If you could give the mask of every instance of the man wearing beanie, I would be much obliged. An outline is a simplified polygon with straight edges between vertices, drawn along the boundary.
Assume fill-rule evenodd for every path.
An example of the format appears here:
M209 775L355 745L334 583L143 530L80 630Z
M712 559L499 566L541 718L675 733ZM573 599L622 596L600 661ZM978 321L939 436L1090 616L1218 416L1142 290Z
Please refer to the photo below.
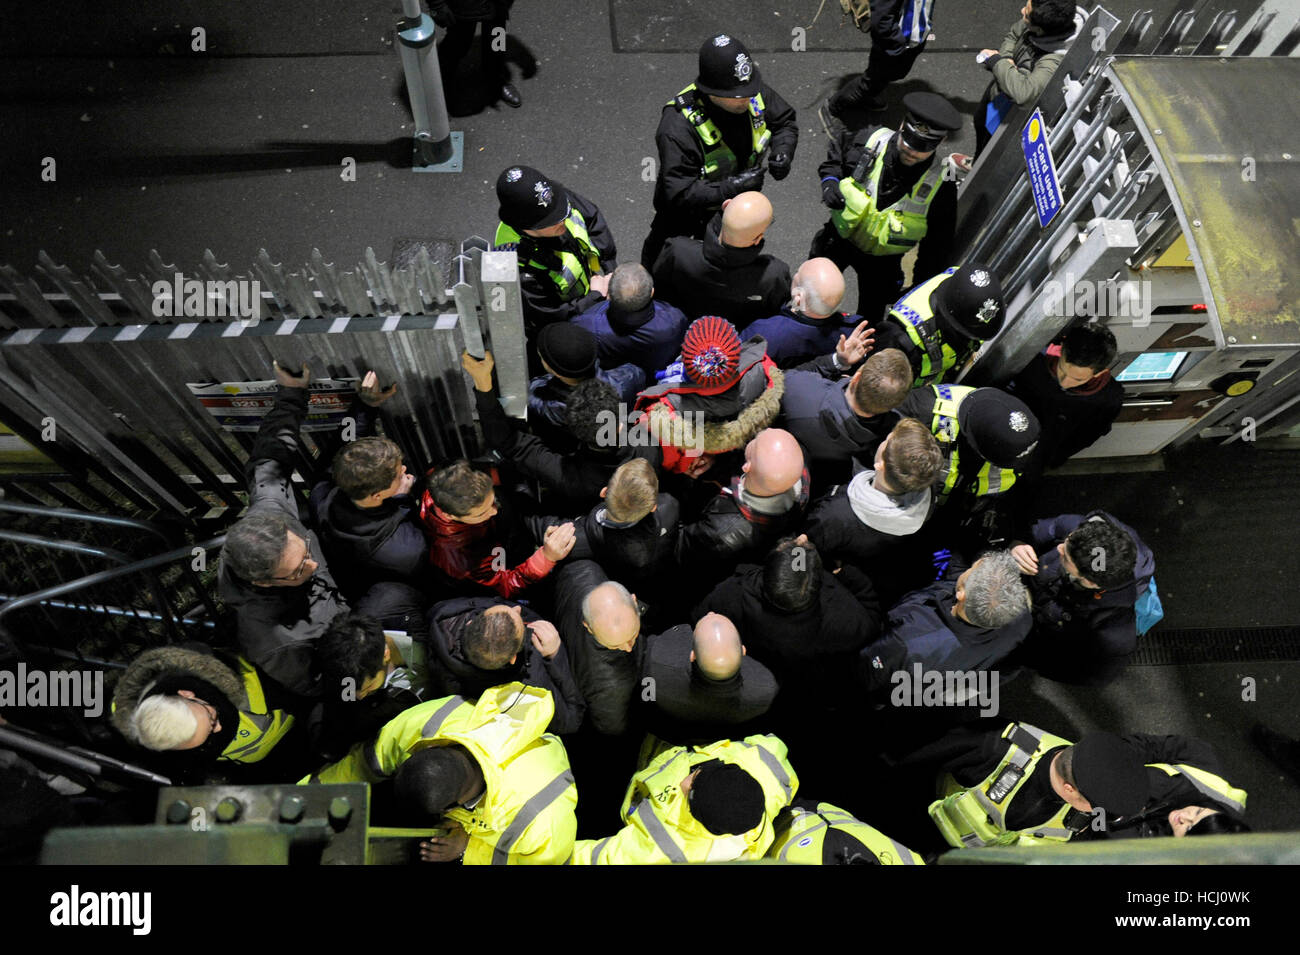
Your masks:
M641 263L651 269L665 241L671 236L701 237L704 228L724 201L747 191L762 190L764 182L764 164L778 182L789 175L799 134L795 111L764 82L744 43L727 34L717 34L705 41L698 52L698 78L665 105L655 138L660 162L653 202L656 213L642 251Z
M707 470L715 456L742 448L777 418L784 389L784 374L767 355L761 337L742 343L733 324L717 316L704 316L691 324L683 341L680 360L663 373L659 384L642 392L635 405L641 414L636 424L661 451L663 470L696 476Z
M496 183L500 220L493 243L496 251L517 251L523 310L529 338L541 327L552 322L568 320L605 297L616 254L614 238L596 205L533 168L519 165L503 170Z
M645 373L636 365L629 363L606 369L601 368L597 358L596 338L586 329L567 322L557 322L544 327L537 336L536 345L539 358L546 373L531 379L528 396L528 418L530 429L553 448L576 448L576 442L566 426L566 406L573 388L581 382L594 378L610 384L624 405L630 408L646 383Z
M786 744L773 735L755 735L742 741L726 740L706 746L676 747L662 752L633 777L620 812L626 826L615 835L599 840L580 840L575 846L572 864L651 864L736 861L761 858L774 840L774 817L793 800L799 781L788 760Z
M1099 827L1140 814L1150 798L1150 784L1142 750L1127 739L1108 732L1089 733L1076 744L1025 723L1012 723L999 733L958 730L908 761L938 761L946 771L940 783L940 799L931 804L928 812L949 845L959 848L996 845L1040 846L1064 843L1095 825Z

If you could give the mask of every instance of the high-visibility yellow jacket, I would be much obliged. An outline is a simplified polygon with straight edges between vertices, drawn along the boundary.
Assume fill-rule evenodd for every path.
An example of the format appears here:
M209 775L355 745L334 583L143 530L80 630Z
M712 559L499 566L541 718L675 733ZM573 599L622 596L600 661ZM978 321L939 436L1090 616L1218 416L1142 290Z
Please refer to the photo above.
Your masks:
M793 800L799 781L787 758L787 746L774 735L754 735L742 741L727 740L701 747L680 746L664 751L632 779L621 811L626 828L606 839L578 841L574 849L573 864L653 864L695 862L719 862L761 858L774 839L774 817ZM766 797L762 823L744 834L719 836L710 832L691 815L687 798L679 786L696 765L715 759L739 765L759 783Z
M430 746L459 744L469 751L483 771L487 789L473 810L456 807L445 814L460 823L470 837L464 864L563 864L572 853L576 831L576 790L566 751L558 737L543 732L553 717L554 705L550 691L516 682L487 690L475 704L456 696L430 701L410 708L388 723L374 741L358 745L343 759L302 782L375 782L392 776L411 755Z
M840 235L865 253L873 255L904 255L926 236L928 225L927 214L941 184L943 163L936 163L917 181L912 190L886 209L879 209L876 204L888 141L894 134L893 130L882 128L876 130L863 145L865 165L862 178L846 177L839 180L839 189L846 203L843 208L832 213L832 221Z
M791 806L781 811L775 823L776 838L765 855L769 859L802 864L850 864L856 860L852 856L870 854L869 862L873 860L879 865L924 865L924 860L921 856L843 810L823 801L812 810ZM826 858L826 839L833 830L850 838L856 844L847 858Z

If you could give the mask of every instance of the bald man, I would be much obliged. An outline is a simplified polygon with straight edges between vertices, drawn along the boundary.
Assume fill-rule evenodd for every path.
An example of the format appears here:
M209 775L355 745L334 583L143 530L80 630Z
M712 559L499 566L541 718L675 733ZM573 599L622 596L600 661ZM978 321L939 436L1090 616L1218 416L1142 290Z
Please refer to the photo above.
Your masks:
M641 638L640 608L635 595L621 584L609 580L603 569L593 560L566 561L555 582L555 619L568 654L578 687L587 704L588 720L597 733L612 736L622 735L631 729L631 710L646 649L646 641Z
M778 311L787 300L791 283L790 269L786 263L762 252L766 232L773 220L772 204L760 192L746 192L726 201L708 225L702 240L679 236L668 241L652 267L657 296L681 309L691 319L706 315L720 315L740 328Z
M859 316L846 314L838 309L845 295L845 282L840 269L829 258L813 258L804 262L794 274L790 289L790 301L778 313L754 322L740 333L743 341L759 335L767 341L767 354L783 369L791 368L834 351L841 335L849 337L860 320Z
M739 632L731 620L721 614L708 613L692 628L684 623L654 637L647 652L641 675L647 727L656 737L674 745L700 745L724 739L739 739L762 729L759 719L768 712L780 687L768 668L748 657Z
M742 469L705 508L700 519L684 528L677 548L685 579L697 587L710 587L730 574L740 562L760 560L777 540L796 529L803 518L809 495L809 477L800 445L788 431L768 427L746 445Z

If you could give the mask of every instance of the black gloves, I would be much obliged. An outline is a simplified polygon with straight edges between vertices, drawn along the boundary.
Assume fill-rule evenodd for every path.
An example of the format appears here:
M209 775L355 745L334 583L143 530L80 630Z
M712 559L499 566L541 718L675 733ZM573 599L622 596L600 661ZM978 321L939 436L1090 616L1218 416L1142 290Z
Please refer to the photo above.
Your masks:
M833 210L843 209L845 206L845 200L839 188L839 180L835 179L827 179L822 182L822 201L829 208Z
M783 153L774 154L769 160L768 165L768 170L778 182L787 177L791 168L792 160L789 154Z
M727 198L733 198L743 192L752 191L761 191L764 181L764 172L760 166L730 177L723 182Z

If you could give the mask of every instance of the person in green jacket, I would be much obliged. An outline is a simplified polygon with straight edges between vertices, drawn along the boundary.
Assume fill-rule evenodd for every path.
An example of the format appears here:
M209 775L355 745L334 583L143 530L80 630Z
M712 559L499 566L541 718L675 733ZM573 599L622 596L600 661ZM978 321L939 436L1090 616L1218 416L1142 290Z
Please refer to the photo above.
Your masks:
M1026 0L1021 19L1011 27L997 50L987 49L980 52L978 62L994 75L975 113L976 157L980 154L1013 105L1026 106L1036 101L1048 84L1067 51L1081 30L1084 18L1072 0Z

